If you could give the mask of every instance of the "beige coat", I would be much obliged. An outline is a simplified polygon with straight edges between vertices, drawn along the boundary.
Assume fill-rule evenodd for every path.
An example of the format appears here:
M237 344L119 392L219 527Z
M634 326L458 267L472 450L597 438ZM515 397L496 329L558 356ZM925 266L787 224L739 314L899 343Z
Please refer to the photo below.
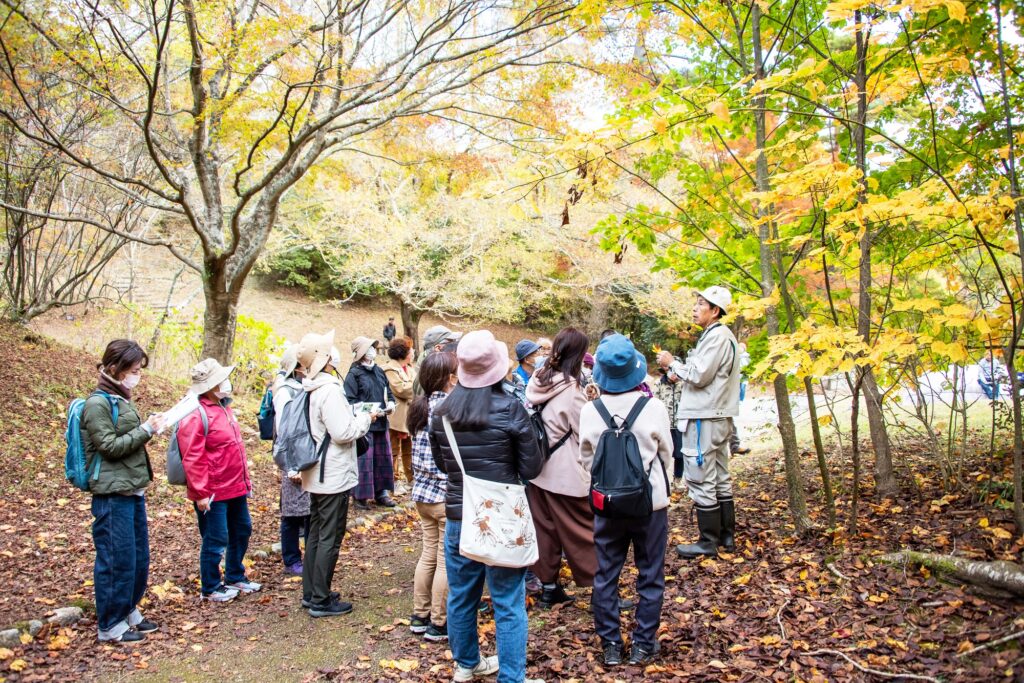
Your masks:
M720 322L708 327L702 334L695 348L688 353L686 361L679 370L682 389L675 418L680 422L691 419L710 419L734 417L738 415L741 364L739 360L736 341L730 329ZM685 424L680 424L679 431L685 431Z
M579 427L581 410L587 402L583 388L574 380L566 380L562 373L555 373L550 384L542 386L538 385L536 372L532 377L526 389L527 400L534 405L546 403L541 414L551 445L555 444L566 434L571 432L569 439L553 453L544 466L539 476L531 480L530 484L552 493L574 497L585 497L589 495L590 475L580 461Z
M391 430L408 433L407 422L408 409L414 396L413 385L416 375L415 367L411 365L404 366L398 361L389 358L383 368L395 398L396 406L395 412L389 418L389 426Z
M668 413L663 402L656 398L652 398L637 417L631 429L637 441L645 470L649 467L654 511L665 508L669 505L668 473L671 469L673 446ZM586 403L581 412L579 433L581 462L586 472L590 472L597 446L606 424L592 403ZM626 417L636 402L642 395L639 391L632 391L622 394L605 394L600 398L618 425ZM660 463L653 461L660 458Z
M329 494L340 493L354 488L358 482L356 439L366 434L370 425L370 416L366 412L355 416L347 400L340 379L325 372L319 372L315 378L303 380L303 389L310 393L310 429L315 443L319 445L326 436L331 441L325 456L326 463L324 482L320 482L320 465L315 466L301 473L303 490L314 494Z

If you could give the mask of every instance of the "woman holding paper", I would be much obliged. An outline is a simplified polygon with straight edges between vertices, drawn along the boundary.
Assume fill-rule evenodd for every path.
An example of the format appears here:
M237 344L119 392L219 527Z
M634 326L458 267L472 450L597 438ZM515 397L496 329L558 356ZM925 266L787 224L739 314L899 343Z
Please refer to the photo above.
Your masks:
M201 598L217 602L228 602L241 593L260 591L261 585L247 579L242 561L247 550L252 528L247 499L252 488L247 467L246 454L238 423L229 407L231 386L228 378L235 366L224 367L210 357L191 369L191 391L199 397L199 409L186 417L179 423L177 437L187 481L187 498L194 502L202 544L200 558ZM222 580L220 564L223 555L225 562L225 574ZM206 414L205 425L199 410Z
M98 635L100 641L132 642L143 640L146 632L156 631L157 626L141 616L138 606L147 588L150 553L144 491L152 479L152 471L145 445L164 424L162 416L153 416L143 423L131 399L133 390L141 380L142 371L148 364L148 355L135 341L120 339L109 343L98 366L99 376L96 391L86 400L81 417L81 432L87 464L92 472L96 458L100 458L97 478L91 482L93 524L92 531L95 549L94 580Z

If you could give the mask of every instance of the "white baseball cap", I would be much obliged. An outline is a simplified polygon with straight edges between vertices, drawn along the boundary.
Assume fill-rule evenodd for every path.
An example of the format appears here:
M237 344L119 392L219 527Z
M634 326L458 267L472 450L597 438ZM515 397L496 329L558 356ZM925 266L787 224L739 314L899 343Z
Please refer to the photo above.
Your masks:
M695 294L703 298L711 304L720 308L724 315L731 306L732 300L729 290L721 286L711 286L702 291L695 291Z

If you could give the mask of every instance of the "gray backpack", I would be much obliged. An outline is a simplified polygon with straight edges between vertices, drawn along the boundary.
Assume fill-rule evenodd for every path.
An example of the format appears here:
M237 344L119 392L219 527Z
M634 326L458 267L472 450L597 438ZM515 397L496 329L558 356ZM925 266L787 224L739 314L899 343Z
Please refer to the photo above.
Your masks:
M273 458L276 465L284 472L299 472L307 470L319 464L320 468L319 481L324 482L326 460L325 456L330 443L330 436L326 433L318 447L311 434L310 411L310 392L304 391L301 396L289 400L281 412L275 441L273 447Z
M178 427L179 423L174 426L171 434L166 455L166 470L168 483L172 485L183 486L187 483L181 455L180 447L178 441ZM204 436L208 435L209 431L209 420L205 410L201 406L198 410L202 419Z

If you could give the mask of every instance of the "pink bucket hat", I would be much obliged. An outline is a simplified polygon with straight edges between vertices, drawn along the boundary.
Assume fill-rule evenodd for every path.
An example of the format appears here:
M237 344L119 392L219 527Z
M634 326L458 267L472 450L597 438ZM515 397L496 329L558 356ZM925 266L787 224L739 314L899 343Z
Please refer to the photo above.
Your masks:
M471 389L489 387L504 379L508 371L509 363L508 346L504 343L496 340L491 332L486 330L479 330L465 334L459 342L456 353L458 360L457 376L461 385Z

